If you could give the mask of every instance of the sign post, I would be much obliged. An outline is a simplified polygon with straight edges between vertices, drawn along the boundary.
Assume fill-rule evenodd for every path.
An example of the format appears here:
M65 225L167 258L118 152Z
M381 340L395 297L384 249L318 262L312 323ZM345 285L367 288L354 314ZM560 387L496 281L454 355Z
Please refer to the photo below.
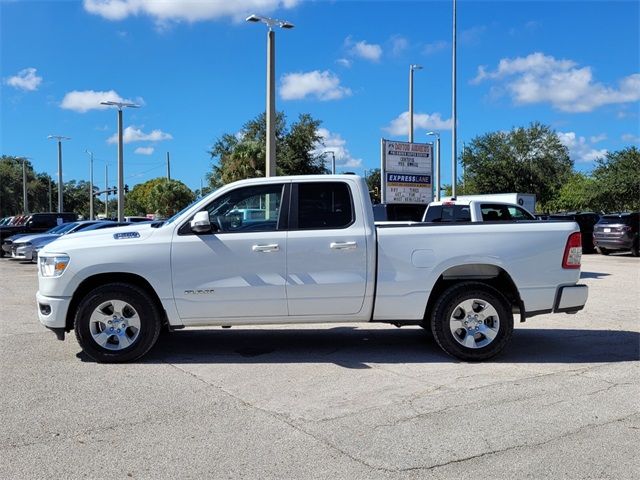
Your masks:
M418 143L400 142L382 139L381 144L381 199L383 203L392 204L428 204L433 200L432 179L433 157L433 145L429 143Z

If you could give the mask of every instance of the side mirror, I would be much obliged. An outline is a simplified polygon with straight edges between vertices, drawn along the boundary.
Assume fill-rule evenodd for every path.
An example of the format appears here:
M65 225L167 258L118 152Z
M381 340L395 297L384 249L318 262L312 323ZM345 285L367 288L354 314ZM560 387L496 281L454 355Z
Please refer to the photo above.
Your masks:
M190 223L191 230L195 233L210 233L212 230L212 226L209 219L209 215L208 211L201 211L196 213Z

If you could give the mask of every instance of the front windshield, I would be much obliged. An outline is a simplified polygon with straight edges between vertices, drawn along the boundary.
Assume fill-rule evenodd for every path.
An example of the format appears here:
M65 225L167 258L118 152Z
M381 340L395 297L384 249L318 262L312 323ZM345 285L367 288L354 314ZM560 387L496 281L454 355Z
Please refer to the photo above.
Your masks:
M72 223L68 223L60 225L60 229L54 233L60 234L64 234L72 230L77 226L80 225L76 222L70 222Z
M69 224L64 223L63 224L57 225L46 232L45 233L49 234L53 234L60 233L63 228Z

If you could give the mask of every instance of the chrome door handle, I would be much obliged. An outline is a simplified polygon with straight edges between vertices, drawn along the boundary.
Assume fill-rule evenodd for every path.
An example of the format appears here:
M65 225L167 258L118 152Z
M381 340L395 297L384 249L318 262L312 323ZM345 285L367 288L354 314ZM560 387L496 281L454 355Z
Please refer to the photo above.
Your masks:
M255 252L274 252L279 251L279 245L277 244L269 244L267 245L253 245L252 247L252 251Z
M354 249L357 247L357 243L354 241L350 241L352 242L331 242L330 244L330 248L339 250L342 249L342 250L347 249Z

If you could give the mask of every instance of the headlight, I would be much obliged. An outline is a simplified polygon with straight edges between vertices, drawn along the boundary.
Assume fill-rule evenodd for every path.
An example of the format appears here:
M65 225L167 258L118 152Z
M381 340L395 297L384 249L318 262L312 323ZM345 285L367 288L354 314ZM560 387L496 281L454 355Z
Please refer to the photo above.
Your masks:
M61 276L66 269L68 265L70 260L69 256L65 255L55 255L53 256L49 256L39 257L39 264L40 272L43 277L57 277Z

